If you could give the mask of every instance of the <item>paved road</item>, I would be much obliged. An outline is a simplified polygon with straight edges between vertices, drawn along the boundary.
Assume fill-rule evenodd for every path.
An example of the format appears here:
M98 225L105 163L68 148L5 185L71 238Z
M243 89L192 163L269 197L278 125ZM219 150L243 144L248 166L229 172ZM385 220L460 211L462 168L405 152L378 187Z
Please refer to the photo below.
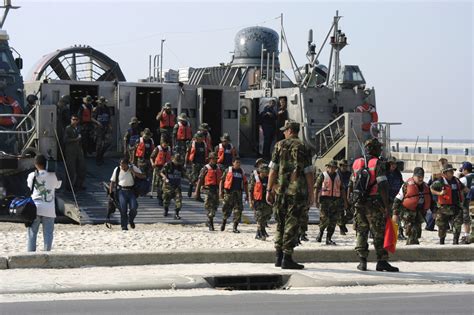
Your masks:
M0 314L123 314L257 314L261 315L268 314L360 314L474 314L473 293L466 293L442 293L370 294L312 295L252 294L240 294L228 296L215 295L211 296L131 299L103 300L83 300L13 303L0 304Z

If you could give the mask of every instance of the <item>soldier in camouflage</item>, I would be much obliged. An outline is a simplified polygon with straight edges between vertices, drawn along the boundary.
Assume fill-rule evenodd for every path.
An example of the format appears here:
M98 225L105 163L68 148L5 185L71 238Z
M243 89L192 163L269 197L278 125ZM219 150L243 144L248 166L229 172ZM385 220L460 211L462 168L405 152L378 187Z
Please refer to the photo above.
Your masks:
M349 164L347 160L343 159L344 160L339 161L339 167L338 172L342 182L347 199L348 199L347 194L350 179L351 175L351 171L349 169ZM345 235L348 231L346 225L349 221L353 219L353 214L348 203L347 207L341 210L340 218L337 223L339 227L341 235Z
M179 213L181 209L182 203L181 180L183 177L187 177L185 170L183 166L183 161L181 155L175 154L172 158L172 162L166 163L161 172L161 176L163 181L163 194L164 216L168 216L169 206L172 198L175 200L175 219L179 220L180 218Z
M210 148L206 143L204 134L202 132L198 132L194 137L189 146L186 156L186 161L191 164L191 172L189 176L190 180L188 193L188 197L191 197L193 192L193 186L196 185L199 178L199 175L202 169L206 164ZM200 202L204 202L200 195L196 195L196 200Z
M204 187L207 193L205 201L204 206L207 211L208 222L207 223L210 231L214 231L214 219L217 209L219 206L219 186L221 179L222 175L222 171L217 164L217 155L214 153L209 153L209 163L203 167L200 173L199 178L196 189L196 196L200 196L201 192L201 187Z
M359 256L360 262L357 268L362 271L367 271L367 258L369 253L368 246L368 240L369 230L373 232L373 241L376 252L377 263L376 270L381 271L398 272L399 269L390 265L387 261L389 257L388 252L383 248L386 219L389 216L388 185L386 174L386 163L379 158L382 152L382 144L376 139L370 139L365 142L366 155L354 161L353 166L353 175L350 182L349 193L352 193L354 199L353 202L355 210L355 223L357 235L356 246L355 250ZM367 196L361 197L361 194L357 194L358 188L357 182L359 178L358 174L367 166L370 175L368 187L366 192Z
M444 245L446 235L450 219L454 222L453 226L454 230L453 237L453 244L458 245L461 231L461 227L463 222L463 211L462 207L463 199L463 194L468 192L468 190L461 182L458 178L454 177L454 169L451 164L446 164L442 169L443 177L435 182L431 185L431 194L438 196L437 200L438 206L436 221L436 225L438 226L438 233L440 240L440 244Z
M326 171L319 175L314 186L315 188L315 195L316 207L320 209L320 223L319 225L320 231L317 237L317 242L321 242L325 230L327 229L326 245L337 245L332 239L333 232L334 233L337 221L340 220L341 212L348 207L347 199L342 181L338 172L337 171L337 162L333 160L326 164Z
M407 238L406 245L418 245L421 232L421 225L425 220L426 212L431 206L432 198L429 187L424 181L424 170L420 167L416 167L413 172L413 176L404 183L395 197L392 208L393 212L393 221L398 223L399 217L403 220Z
M249 180L249 193L250 207L254 210L257 223L257 231L255 239L264 240L269 236L266 231L267 221L271 218L272 212L272 206L268 204L265 199L266 191L268 183L268 179L269 169L268 165L264 164L258 168L256 173L253 173Z
M267 202L274 206L277 228L275 237L276 259L275 266L284 269L302 269L304 266L293 261L292 255L294 248L298 241L300 221L305 208L312 204L313 200L312 190L313 180L313 169L311 161L311 154L304 144L298 137L300 127L299 123L292 121L286 121L284 126L280 130L284 132L285 139L280 141L275 145L270 166L270 171L266 197ZM278 186L276 189L276 199L274 189L278 181Z

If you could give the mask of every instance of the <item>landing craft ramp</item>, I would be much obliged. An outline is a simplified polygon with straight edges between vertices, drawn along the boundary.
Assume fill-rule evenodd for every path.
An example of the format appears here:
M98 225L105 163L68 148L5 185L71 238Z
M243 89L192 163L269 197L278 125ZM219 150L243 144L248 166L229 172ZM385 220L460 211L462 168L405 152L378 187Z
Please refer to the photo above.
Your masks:
M87 158L87 172L85 184L88 190L76 193L77 200L81 213L80 224L104 224L107 213L107 196L101 185L102 181L109 182L114 169L118 164L118 158L108 158L103 166L96 166L94 158ZM166 223L177 224L204 224L207 220L206 211L203 204L187 197L188 184L185 179L183 186L183 205L180 212L181 220L174 220L174 203L172 202L170 208L170 213L168 217L163 217L163 208L158 206L158 202L156 198L144 197L138 197L139 208L135 223L140 224ZM61 191L56 194L64 201L66 206L74 206L74 199L71 192ZM248 204L244 204L243 218L243 222L255 223L254 215ZM248 159L243 159L243 167L248 176L254 168L253 166L254 160ZM319 222L319 212L314 207L310 211L310 223L315 224ZM111 224L120 224L120 214L118 210L114 214L111 219ZM215 224L220 224L222 221L222 211L220 206L215 217ZM64 169L62 166L58 171L58 176L64 176Z

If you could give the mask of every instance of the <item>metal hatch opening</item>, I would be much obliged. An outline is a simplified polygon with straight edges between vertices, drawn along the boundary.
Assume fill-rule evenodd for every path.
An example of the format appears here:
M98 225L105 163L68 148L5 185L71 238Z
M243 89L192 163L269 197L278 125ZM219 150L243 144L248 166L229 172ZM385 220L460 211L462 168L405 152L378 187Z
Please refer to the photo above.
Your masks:
M152 131L153 135L153 139L155 144L160 144L159 131L159 122L155 120L157 115L162 107L162 97L161 88L145 87L137 87L136 92L136 116L141 122L141 126L144 128L148 128Z
M202 123L207 123L211 129L210 133L212 137L212 145L214 146L218 145L223 132L222 127L222 90L203 89L202 119Z
M204 278L212 287L216 289L227 290L276 290L281 289L288 279L283 279L290 276L276 275L243 275L239 276L219 276Z
M89 95L94 99L97 99L98 95L98 86L94 85L70 85L70 100L71 98L70 109L71 113L78 113L80 107L83 103L83 98Z

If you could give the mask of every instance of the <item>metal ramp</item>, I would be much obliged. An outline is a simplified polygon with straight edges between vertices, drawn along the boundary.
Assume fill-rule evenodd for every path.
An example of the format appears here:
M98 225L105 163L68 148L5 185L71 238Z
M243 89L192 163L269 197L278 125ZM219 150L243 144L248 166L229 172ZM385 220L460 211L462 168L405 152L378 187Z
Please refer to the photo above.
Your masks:
M81 214L80 224L104 224L107 213L107 196L101 185L102 181L109 182L114 169L118 164L118 159L107 158L105 164L101 166L96 166L94 157L86 159L87 169L87 174L85 183L87 190L76 194L77 199ZM169 217L163 217L163 208L158 206L157 198L143 197L138 198L139 207L135 223L140 224L166 223L175 224L204 224L207 220L206 211L203 204L187 197L187 193L188 185L186 180L182 187L183 193L183 205L180 214L182 220L174 220L174 202L171 203ZM242 220L245 223L255 223L254 215L248 204L244 204L244 208ZM66 207L74 205L74 200L71 192L60 191L56 194L64 201ZM310 212L310 223L319 223L319 212L313 208ZM253 160L248 159L243 161L243 167L248 174L253 168ZM111 219L111 224L120 224L120 215L117 210ZM222 223L222 210L219 206L215 220L216 225ZM60 177L64 171L64 167L61 165L58 171Z

